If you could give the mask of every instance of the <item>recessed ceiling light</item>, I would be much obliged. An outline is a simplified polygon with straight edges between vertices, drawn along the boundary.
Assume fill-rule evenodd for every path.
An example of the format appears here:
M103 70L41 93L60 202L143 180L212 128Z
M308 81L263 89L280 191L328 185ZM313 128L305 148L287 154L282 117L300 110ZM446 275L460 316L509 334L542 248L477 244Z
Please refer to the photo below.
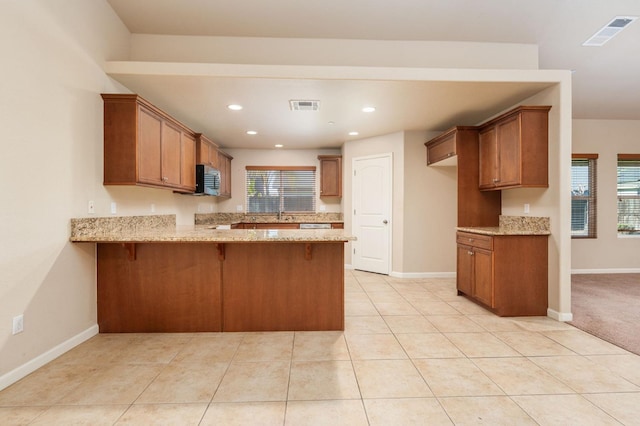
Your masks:
M329 121L328 123L329 125L333 125L336 123L333 121Z
M639 17L633 16L617 16L608 23L582 44L582 46L593 47L598 47L603 45L619 33Z
M273 145L277 148L281 148L284 146L281 144L280 144Z
M257 135L257 131L249 130L246 133L249 135Z
M237 104L231 104L227 106L227 108L234 111L238 111L243 109L243 107L241 105Z
M376 111L376 108L372 106L366 106L362 108L362 111L366 113L370 113Z
M350 132L349 133L350 136L355 136L359 135L359 132L355 131L352 131Z

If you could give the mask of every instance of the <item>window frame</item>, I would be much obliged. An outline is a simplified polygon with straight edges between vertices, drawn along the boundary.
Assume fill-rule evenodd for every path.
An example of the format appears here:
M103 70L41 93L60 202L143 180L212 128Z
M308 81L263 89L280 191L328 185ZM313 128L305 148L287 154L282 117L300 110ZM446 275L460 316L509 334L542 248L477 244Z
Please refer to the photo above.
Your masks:
M597 239L597 166L598 154L572 154L572 169L574 165L574 161L587 161L588 173L587 177L589 189L589 195L584 195L574 194L573 181L571 185L571 239ZM586 224L586 233L574 233L573 229L574 201L582 201L586 203L586 213L587 217Z
M640 154L617 154L616 173L616 197L617 201L616 210L616 225L617 236L625 238L629 237L634 238L640 237L640 222L631 230L622 227L623 224L620 219L621 214L620 211L621 200L637 200L638 207L634 210L635 216L640 216L640 191L635 195L620 195L620 171L621 163L628 162L638 163L633 167L638 167L638 175L640 179Z
M249 214L261 214L270 215L282 213L286 214L315 213L317 202L317 166L245 166L245 196L246 206L245 211ZM271 196L278 196L278 209L265 211L251 211L253 203L250 201L254 195L251 195L250 172L261 171L270 173L277 172L279 176L275 186L273 182L267 184L271 189L275 189L276 194ZM310 198L311 205L309 210L286 210L286 197L289 192L284 186L284 182L283 177L289 172L312 172L312 177L309 183L308 187L311 191ZM269 207L266 203L263 207Z

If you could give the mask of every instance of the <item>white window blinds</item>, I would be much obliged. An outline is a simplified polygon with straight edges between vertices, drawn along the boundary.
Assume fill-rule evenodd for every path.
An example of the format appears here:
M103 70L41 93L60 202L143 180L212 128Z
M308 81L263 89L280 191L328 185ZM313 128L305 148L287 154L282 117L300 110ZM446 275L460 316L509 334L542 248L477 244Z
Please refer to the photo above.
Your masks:
M640 234L640 154L618 154L617 175L617 196L618 234Z
M246 200L247 212L251 213L306 212L315 212L316 188L315 166L304 167L246 166Z
M597 238L597 167L596 169L598 154L572 154L571 181L571 192L572 196L571 209L571 232L572 238Z

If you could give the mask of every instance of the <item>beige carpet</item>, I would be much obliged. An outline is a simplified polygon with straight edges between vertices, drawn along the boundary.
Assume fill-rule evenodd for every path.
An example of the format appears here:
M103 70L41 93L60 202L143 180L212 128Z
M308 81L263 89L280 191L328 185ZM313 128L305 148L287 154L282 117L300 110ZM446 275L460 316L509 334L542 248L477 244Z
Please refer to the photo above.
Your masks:
M580 329L634 353L640 355L640 274L581 274L572 276L572 303L573 321L569 323Z

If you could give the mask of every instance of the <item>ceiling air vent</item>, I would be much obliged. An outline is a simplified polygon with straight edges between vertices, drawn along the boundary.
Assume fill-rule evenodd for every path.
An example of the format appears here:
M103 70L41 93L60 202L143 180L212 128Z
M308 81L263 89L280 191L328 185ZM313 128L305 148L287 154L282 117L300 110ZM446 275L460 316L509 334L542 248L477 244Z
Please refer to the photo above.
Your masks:
M584 46L602 46L608 41L620 32L635 20L637 19L637 17L631 16L617 16L606 25L595 33L595 34L582 44Z
M319 110L320 105L320 101L316 100L289 100L291 111L315 111Z

